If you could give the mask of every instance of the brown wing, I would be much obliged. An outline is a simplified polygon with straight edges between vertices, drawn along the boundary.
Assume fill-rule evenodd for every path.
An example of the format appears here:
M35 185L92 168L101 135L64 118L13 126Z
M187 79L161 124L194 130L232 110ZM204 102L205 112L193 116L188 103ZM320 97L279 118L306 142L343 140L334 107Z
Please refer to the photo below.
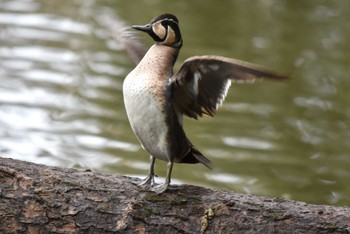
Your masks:
M147 49L143 43L141 43L136 34L131 31L131 27L126 26L126 24L120 19L115 16L110 15L106 14L104 15L100 15L97 19L98 22L112 32L113 37L120 47L127 52L130 58L137 64L139 63L146 53Z
M211 116L213 116L225 97L232 81L246 83L253 82L261 78L266 78L280 80L288 77L250 63L218 56L195 56L186 60L177 73L172 79L174 90L173 96L175 109L180 113L196 119L204 114Z

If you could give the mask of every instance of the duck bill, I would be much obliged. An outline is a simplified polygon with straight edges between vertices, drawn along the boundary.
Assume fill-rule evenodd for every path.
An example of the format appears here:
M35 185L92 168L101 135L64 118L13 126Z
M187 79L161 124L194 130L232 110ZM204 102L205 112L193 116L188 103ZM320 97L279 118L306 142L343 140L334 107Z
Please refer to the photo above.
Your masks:
M133 25L132 28L138 30L145 32L150 32L152 29L151 25L149 24L145 25L141 26L143 25Z

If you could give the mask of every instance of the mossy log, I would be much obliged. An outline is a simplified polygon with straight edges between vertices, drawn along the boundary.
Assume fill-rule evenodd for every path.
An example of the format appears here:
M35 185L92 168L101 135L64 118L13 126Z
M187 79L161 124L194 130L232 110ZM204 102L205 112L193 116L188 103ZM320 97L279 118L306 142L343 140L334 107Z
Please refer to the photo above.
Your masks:
M0 158L0 233L319 233L350 233L350 208L316 205L276 198L261 197L220 190L215 190L189 185L172 185L168 191L160 195L142 189L133 184L139 179L117 175L48 166L4 158Z

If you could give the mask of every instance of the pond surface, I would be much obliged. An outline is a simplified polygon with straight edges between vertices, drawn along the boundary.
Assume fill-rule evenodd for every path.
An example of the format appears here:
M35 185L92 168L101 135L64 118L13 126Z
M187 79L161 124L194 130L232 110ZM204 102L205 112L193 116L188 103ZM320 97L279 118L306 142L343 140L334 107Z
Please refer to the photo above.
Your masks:
M96 21L96 16L106 13L117 15L128 24L144 24L159 13L170 12L178 16L184 39L184 45L179 58L180 62L193 55L216 54L256 63L293 76L288 82L265 81L251 85L236 84L232 86L224 104L214 118L204 118L199 121L185 119L185 129L193 144L213 161L213 170L209 170L201 165L175 165L173 173L173 183L186 183L231 190L250 194L282 197L320 204L350 205L350 94L350 27L349 0L305 1L266 0L246 2L237 0L211 1L168 1L146 0L142 1L78 0L73 1L43 0L1 0L0 5L0 156L65 167L90 168L97 171L144 177L148 170L148 155L139 145L129 126L124 109L122 97L122 81L135 65L112 39L109 31ZM165 174L165 163L157 160L156 171L162 181ZM140 35L147 45L152 45L150 38Z

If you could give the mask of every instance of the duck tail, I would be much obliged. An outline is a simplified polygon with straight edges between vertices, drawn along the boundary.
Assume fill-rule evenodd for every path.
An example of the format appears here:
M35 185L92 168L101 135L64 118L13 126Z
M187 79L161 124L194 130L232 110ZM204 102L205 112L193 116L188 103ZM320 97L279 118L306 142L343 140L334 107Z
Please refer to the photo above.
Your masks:
M181 161L180 163L187 163L192 164L201 163L205 166L210 169L212 169L211 165L211 161L207 158L198 150L193 146L191 146L191 148L189 152L187 154Z

